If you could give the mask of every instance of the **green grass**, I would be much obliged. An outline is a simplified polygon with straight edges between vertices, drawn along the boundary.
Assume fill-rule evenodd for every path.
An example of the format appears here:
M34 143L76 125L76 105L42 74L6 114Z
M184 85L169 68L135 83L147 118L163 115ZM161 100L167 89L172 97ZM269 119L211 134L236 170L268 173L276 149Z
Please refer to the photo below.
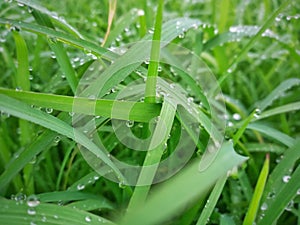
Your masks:
M0 155L0 224L141 224L204 225L275 224L300 225L300 141L300 51L299 47L300 19L300 4L295 1L149 1L117 0L103 1L48 1L18 0L0 2Z

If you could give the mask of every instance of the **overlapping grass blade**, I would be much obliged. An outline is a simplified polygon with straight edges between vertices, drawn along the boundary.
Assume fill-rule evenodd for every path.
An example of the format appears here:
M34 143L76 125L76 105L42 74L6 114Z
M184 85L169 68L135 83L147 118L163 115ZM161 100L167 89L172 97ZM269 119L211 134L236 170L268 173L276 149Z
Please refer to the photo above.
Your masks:
M129 118L122 112L132 106L132 102L112 100L102 99L91 101L91 99L85 98L74 97L41 93L18 91L8 89L0 88L0 94L4 94L6 95L25 102L30 105L34 105L40 107L51 108L53 109L67 112L80 113L88 115L102 116L104 117L111 118L113 114L115 119L127 119ZM160 108L160 104L136 102L130 112L129 119L142 122L147 122L153 118L159 115ZM112 110L114 104L119 106L120 108L116 113L112 114ZM74 101L82 107L73 107ZM94 107L95 105L95 111L93 107Z
M262 111L272 104L275 100L285 95L285 92L290 89L294 86L300 85L300 79L296 78L290 78L280 83L268 96L259 102L257 104L257 108L261 110Z
M79 31L72 26L65 20L59 17L55 12L51 12L40 4L40 3L34 0L18 0L16 1L20 4L26 5L28 7L32 9L34 9L48 16L52 21L55 25L57 25L63 29L68 33L73 35L76 37L83 38Z
M257 182L249 207L244 220L243 225L252 225L255 221L256 215L259 209L260 202L264 189L266 181L268 176L269 170L269 164L270 162L269 155L267 155L262 169Z
M3 111L15 116L32 122L47 128L72 139L84 146L88 149L95 155L101 158L108 166L112 168L115 173L120 177L123 177L119 170L115 166L104 152L98 148L98 146L93 143L90 139L79 131L71 127L71 126L55 117L49 115L40 111L34 109L27 105L12 98L8 97L4 95L0 95L0 109Z
M258 223L259 225L266 224L272 224L276 218L278 218L285 208L288 203L297 195L297 191L300 187L299 179L300 167L296 163L300 157L300 152L299 150L300 146L300 142L298 139L289 149L285 151L284 155L280 159L279 163L274 169L269 177L262 200L262 202L266 205L265 210L261 210L260 213L265 215ZM293 173L291 176L291 169L295 168Z
M31 208L25 203L22 204L18 202L12 200L8 200L1 198L0 201L2 207L0 209L0 219L1 223L6 224L12 224L12 220L14 225L26 225L29 223L41 223L45 222L49 224L76 224L80 225L93 224L115 224L110 221L103 218L87 212L81 210L75 209L69 207L56 205L52 204L42 203L35 207Z
M271 127L263 123L256 122L248 125L247 128L250 129L258 131L261 133L274 139L289 147L293 146L295 141L295 139L283 133L278 130Z
M221 177L227 174L227 171L243 162L246 158L239 155L234 152L232 143L226 141L222 146L216 158L206 170L199 172L199 162L195 161L187 168L167 182L154 192L146 203L134 212L126 214L121 223L123 225L127 224L134 225L145 224L143 225L161 224L165 221L181 211L185 207L187 203L197 199ZM151 217L148 216L150 213Z
M3 189L24 167L25 166L37 155L42 151L46 151L51 147L53 143L55 138L57 137L57 133L53 132L54 131L47 130L35 139L25 150L20 153L18 157L14 158L11 162L7 167L5 171L1 174L0 179L0 188ZM62 114L58 116L59 119L64 121L67 123L71 122L71 117L67 114Z
M273 23L275 19L291 2L291 0L288 0L281 4L272 14L265 22L261 27L257 33L251 38L247 44L234 59L231 63L228 68L229 68L237 64L244 56L253 46L254 44L268 28ZM228 71L222 75L219 80L219 84L222 84L231 73L227 72L230 70L226 70Z
M222 192L227 179L227 176L226 176L219 178L219 179L215 185L210 195L204 208L201 213L196 225L203 225L207 224L208 220L212 213Z

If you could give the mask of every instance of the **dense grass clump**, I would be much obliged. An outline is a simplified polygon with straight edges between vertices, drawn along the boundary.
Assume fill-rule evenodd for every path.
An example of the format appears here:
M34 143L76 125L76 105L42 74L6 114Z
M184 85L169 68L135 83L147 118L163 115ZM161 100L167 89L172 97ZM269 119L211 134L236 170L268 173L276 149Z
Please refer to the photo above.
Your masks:
M101 1L75 0L61 1L5 0L0 3L0 112L0 224L161 224L212 224L231 225L300 224L300 112L300 43L300 4L296 1L176 1L149 1L117 0Z

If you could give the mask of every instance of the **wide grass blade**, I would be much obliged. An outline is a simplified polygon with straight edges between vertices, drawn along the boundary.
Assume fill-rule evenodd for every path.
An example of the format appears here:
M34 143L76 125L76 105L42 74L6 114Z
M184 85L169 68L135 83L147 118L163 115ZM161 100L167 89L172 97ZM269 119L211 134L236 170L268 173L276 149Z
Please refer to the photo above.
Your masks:
M257 182L249 207L244 220L243 225L252 225L255 220L257 212L258 212L261 198L263 193L266 181L268 176L269 170L269 164L270 162L269 155L267 155L262 169Z
M300 157L300 152L299 150L300 146L300 142L298 139L292 146L292 147L285 151L282 157L279 158L279 163L274 169L269 177L262 200L262 201L266 207L259 212L264 215L258 223L259 225L268 224L272 224L281 214L285 209L288 203L297 195L297 191L300 187L299 179L300 173L300 168L297 162ZM293 168L295 168L292 174Z
M108 166L112 168L115 173L120 177L123 177L119 170L115 166L104 152L98 148L98 146L93 143L89 138L82 133L72 127L71 126L55 117L51 116L46 113L36 110L27 105L12 98L8 97L4 95L0 95L0 110L1 110L12 115L32 122L54 131L58 133L68 137L74 140L88 149L95 155L101 158Z
M8 89L0 88L0 94L4 94L8 96L22 101L34 106L48 108L66 112L79 113L89 115L101 116L109 118L112 118L113 115L115 119L122 119L127 120L128 116L123 112L132 106L132 102L128 101L123 101L103 99L98 99L94 101L90 99L86 98L74 97L67 96L42 93L19 91L12 90ZM130 112L129 119L132 120L142 122L147 122L153 118L159 115L160 109L160 104L148 103L136 102ZM80 105L80 107L74 107L74 102ZM120 108L116 111L116 104ZM112 112L114 106L114 114Z
M0 219L1 223L5 224L26 225L30 223L33 224L44 223L56 225L63 224L76 224L80 225L93 224L115 224L110 221L103 218L87 212L81 210L75 209L69 207L56 205L51 204L41 203L34 207L29 207L30 203L26 204L27 203L17 202L12 200L8 200L1 198L0 201L1 206L0 209Z
M235 153L231 142L225 142L222 146L216 158L206 170L199 172L199 161L194 161L191 165L158 189L153 192L150 199L142 206L134 212L126 214L121 223L123 225L127 224L134 225L145 224L143 225L161 224L168 219L182 211L186 204L198 198L205 192L221 177L227 174L227 171L242 163L246 158Z

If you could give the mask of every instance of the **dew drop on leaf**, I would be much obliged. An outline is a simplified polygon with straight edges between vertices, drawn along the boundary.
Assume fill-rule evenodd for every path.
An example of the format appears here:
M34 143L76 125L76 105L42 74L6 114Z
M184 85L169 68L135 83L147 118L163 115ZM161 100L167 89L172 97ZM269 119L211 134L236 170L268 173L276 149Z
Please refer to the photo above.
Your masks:
M282 179L284 183L288 183L291 177L288 175L284 176L283 177Z

